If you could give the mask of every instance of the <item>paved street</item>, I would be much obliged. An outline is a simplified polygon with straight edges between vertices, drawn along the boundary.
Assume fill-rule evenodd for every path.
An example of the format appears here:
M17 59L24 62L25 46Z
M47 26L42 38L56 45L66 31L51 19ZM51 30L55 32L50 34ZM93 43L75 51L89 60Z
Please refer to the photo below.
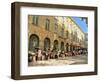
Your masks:
M53 65L51 66L60 65L68 65L81 64L87 64L87 60L88 62L87 58L88 60L87 55L76 55L78 56L73 56L67 57L56 59L51 59L47 60L37 61L29 63L29 66L50 66Z

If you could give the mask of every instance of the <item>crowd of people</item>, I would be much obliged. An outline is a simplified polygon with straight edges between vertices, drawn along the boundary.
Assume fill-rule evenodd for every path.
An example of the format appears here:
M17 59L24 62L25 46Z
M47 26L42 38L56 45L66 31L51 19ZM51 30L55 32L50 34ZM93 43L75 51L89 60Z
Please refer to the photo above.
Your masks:
M61 57L73 56L78 55L84 55L88 53L87 50L88 49L79 49L70 51L56 50L52 49L54 50L46 49L48 50L43 50L38 48L34 51L36 52L33 52L29 51L28 54L28 60L29 62L41 60L55 59L57 59Z

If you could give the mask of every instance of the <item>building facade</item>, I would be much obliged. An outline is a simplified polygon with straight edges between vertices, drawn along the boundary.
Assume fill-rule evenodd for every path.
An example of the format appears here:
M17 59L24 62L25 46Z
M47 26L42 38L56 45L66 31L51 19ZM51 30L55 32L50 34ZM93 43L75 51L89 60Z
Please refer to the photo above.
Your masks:
M28 41L29 51L35 52L35 48L39 48L45 50L49 49L54 50L59 50L66 51L66 52L75 50L80 48L84 48L85 46L84 42L85 40L85 35L83 31L81 29L75 22L71 17L54 16L43 16L29 15L28 18Z
M85 33L85 48L88 49L88 33Z

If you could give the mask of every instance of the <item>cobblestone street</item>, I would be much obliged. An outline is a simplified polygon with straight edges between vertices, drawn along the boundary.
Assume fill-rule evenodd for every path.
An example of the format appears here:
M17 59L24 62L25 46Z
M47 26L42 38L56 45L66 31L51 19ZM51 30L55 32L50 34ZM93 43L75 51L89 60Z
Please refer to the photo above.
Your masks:
M57 59L51 59L47 60L37 61L29 63L29 66L49 66L62 65L68 65L81 64L87 64L88 63L88 59L87 55L78 55L74 56L71 56Z

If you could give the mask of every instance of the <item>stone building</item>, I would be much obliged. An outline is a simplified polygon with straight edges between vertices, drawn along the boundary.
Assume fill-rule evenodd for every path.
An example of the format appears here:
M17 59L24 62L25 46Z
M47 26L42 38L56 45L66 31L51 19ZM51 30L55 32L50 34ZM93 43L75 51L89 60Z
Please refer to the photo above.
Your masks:
M84 45L85 35L83 31L81 29L75 22L71 17L54 16L43 16L29 15L28 18L28 41L29 51L30 51L34 52L36 48L40 48L44 50L50 49L57 50L68 51L66 52L81 48L84 48Z

